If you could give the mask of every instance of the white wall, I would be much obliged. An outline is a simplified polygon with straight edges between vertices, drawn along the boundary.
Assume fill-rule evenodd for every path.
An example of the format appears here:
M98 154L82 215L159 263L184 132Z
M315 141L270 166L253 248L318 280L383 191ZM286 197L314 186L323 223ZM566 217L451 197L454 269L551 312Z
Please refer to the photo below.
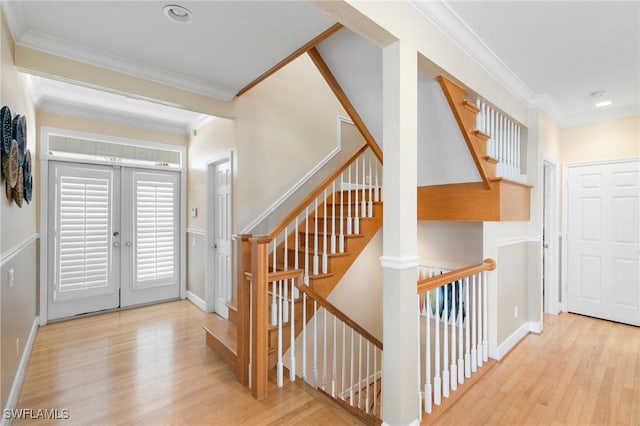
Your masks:
M418 80L418 186L471 182L477 182L481 179L471 155L439 82L420 73Z

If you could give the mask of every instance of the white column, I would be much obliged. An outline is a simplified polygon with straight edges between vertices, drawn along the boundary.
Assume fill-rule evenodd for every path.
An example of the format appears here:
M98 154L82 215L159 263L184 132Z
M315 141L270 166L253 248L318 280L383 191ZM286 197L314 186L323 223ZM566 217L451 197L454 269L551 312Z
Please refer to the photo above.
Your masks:
M383 49L383 136L384 156L383 191L383 255L381 259L383 270L383 322L384 352L382 370L383 399L382 403L383 425L411 425L419 423L419 406L418 331L418 322L416 318L416 281L418 260L417 253L416 187L417 181L417 50L402 42L396 42Z

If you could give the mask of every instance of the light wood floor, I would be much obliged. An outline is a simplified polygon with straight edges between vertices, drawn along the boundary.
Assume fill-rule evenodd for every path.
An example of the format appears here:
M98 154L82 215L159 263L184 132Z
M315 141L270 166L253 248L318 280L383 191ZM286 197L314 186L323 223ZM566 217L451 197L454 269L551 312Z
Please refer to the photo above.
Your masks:
M613 323L571 314L562 314L558 316L545 316L543 336L529 335L505 358L495 366L448 411L435 421L436 425L504 424L509 425L533 424L546 425L640 425L640 328Z
M110 425L114 424L149 425L224 425L247 424L254 425L277 424L335 425L360 424L353 417L297 383L287 385L278 391L273 387L268 398L259 402L254 400L247 389L239 385L230 366L206 346L201 324L208 318L187 300L105 314L48 325L39 329L17 408L69 409L70 420L59 420L57 424ZM38 423L34 421L15 421L14 424Z
M236 380L232 368L205 345L201 324L208 318L186 300L48 325L38 331L18 408L65 408L70 410L71 420L60 420L59 424L109 425L113 424L184 425L284 424L325 425L358 424L357 420L300 385L291 384L278 391L274 387L268 399L257 403ZM447 412L435 421L438 425L493 424L640 425L640 329L570 314L545 317L545 330L543 336L529 335L502 361L498 363Z

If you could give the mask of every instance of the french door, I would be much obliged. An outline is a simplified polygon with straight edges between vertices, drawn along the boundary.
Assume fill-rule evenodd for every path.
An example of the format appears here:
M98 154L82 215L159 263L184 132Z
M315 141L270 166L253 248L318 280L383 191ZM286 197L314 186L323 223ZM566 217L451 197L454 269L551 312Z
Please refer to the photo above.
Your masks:
M179 235L180 174L175 172L60 162L51 162L49 168L50 189L49 200L49 247L48 320L104 310L175 298L179 297Z

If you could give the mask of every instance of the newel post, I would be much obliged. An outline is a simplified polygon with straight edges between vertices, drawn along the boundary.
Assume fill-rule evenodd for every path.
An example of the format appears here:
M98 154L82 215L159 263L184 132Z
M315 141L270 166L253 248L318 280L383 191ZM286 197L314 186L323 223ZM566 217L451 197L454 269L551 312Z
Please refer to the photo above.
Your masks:
M268 245L271 240L268 236L257 236L250 239L252 250L252 308L253 312L252 319L252 363L251 367L252 387L252 395L259 400L267 397L268 369L268 253Z
M249 350L250 328L250 293L251 283L245 278L245 272L252 272L252 265L251 234L241 234L233 237L237 242L237 269L236 273L237 281L237 306L238 312L237 327L237 350L236 373L237 380L246 387L249 383Z

